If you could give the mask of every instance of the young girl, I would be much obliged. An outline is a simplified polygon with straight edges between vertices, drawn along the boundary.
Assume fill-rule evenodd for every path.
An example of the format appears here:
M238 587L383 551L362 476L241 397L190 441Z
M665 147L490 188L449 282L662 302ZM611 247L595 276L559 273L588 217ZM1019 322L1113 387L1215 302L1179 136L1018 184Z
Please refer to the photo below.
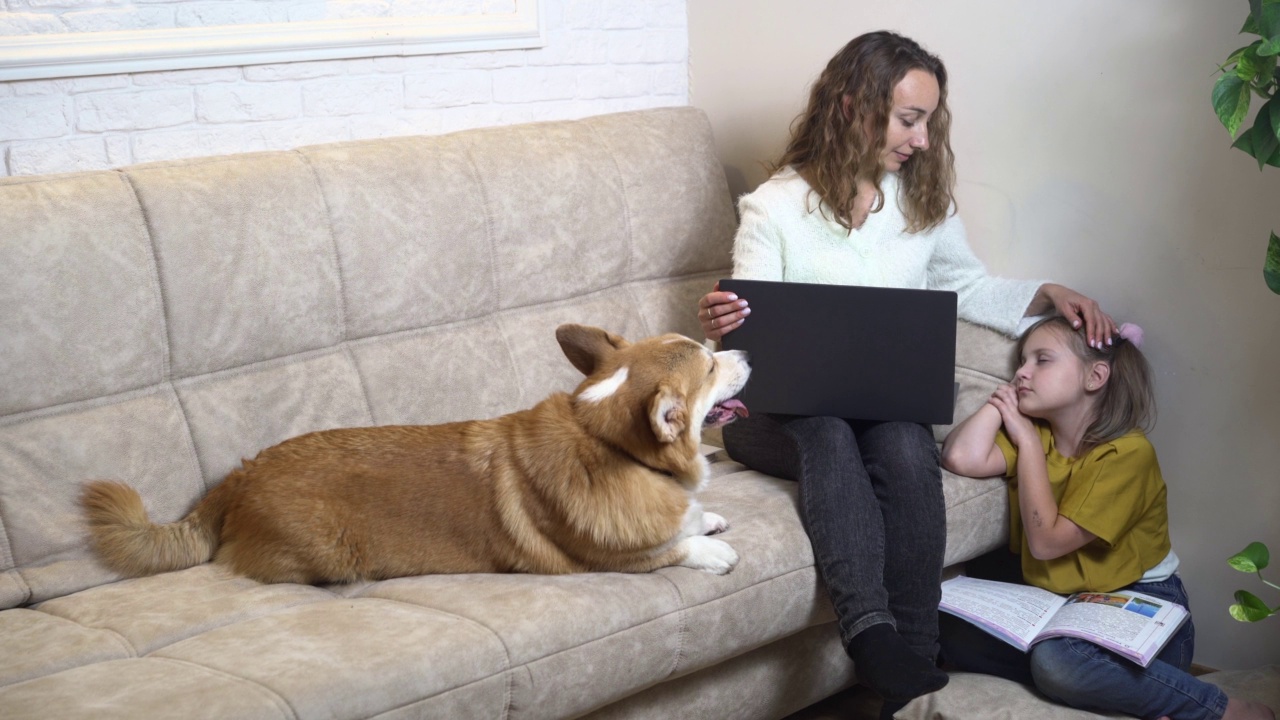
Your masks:
M1131 590L1188 605L1169 538L1165 487L1154 450L1143 432L1154 412L1150 370L1140 350L1141 330L1126 323L1111 343L1090 345L1083 334L1061 317L1050 317L1031 326L1018 343L1019 366L1012 384L999 387L985 406L955 428L944 443L942 464L949 470L972 477L1010 476L1011 556L1001 551L971 564L970 574L1010 581L998 566L1002 556L1020 561L1020 576L1024 582L1061 594ZM1262 718L1273 720L1275 715L1262 704L1228 697L1217 687L1189 675L1195 629L1189 620L1150 666L1145 669L1087 641L1063 638L1042 641L1027 654L991 637L961 619L942 616L942 654L958 669L997 675L1034 686L1045 695L1067 705L1098 712L1121 712L1144 718Z

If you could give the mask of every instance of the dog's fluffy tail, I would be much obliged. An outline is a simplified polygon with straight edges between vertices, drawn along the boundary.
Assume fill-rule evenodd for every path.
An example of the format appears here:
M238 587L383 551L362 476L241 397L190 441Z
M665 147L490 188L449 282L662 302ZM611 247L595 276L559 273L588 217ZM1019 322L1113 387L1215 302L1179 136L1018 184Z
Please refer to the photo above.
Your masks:
M204 498L190 514L178 522L162 525L151 523L137 490L123 483L108 481L95 481L86 484L81 499L87 518L93 546L101 559L110 569L127 576L141 576L188 568L209 561L218 545L218 537L226 504L221 485Z

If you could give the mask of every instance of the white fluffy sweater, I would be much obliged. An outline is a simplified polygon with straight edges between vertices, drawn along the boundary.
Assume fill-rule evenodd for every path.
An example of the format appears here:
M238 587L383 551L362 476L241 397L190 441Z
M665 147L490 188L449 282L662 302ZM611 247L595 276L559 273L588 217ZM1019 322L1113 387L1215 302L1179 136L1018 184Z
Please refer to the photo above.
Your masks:
M957 291L959 317L1013 335L1042 282L991 277L969 247L961 220L954 214L929 231L907 234L906 220L896 201L899 189L897 174L887 173L881 185L887 199L881 211L870 214L862 227L851 232L836 222L829 207L824 215L808 183L791 168L786 168L739 201L741 220L733 249L734 277L748 279Z

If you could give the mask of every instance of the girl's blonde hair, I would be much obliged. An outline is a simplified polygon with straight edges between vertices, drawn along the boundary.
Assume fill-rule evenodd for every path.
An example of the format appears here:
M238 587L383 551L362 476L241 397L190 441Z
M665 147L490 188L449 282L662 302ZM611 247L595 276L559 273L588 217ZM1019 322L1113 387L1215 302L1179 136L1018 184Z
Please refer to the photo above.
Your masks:
M1037 330L1043 328L1056 332L1072 352L1085 363L1104 362L1110 366L1109 380L1103 387L1095 407L1097 414L1086 430L1077 456L1082 456L1098 446L1116 439L1136 429L1148 432L1154 427L1156 410L1150 365L1138 347L1119 336L1112 339L1113 344L1097 349L1088 345L1083 327L1079 329L1073 328L1068 320L1060 315L1039 320L1023 333L1016 346L1015 357L1021 358L1028 338Z
M943 62L910 39L888 31L867 33L852 40L832 58L813 86L807 108L792 122L790 140L780 159L769 168L771 173L789 165L801 172L820 199L834 211L836 221L851 231L858 179L870 179L879 195L872 212L882 209L884 200L881 182L885 173L881 158L892 107L894 89L909 71L917 69L934 75L940 90L938 107L926 124L931 144L927 151L918 151L899 170L903 209L909 233L937 227L954 207L955 164L949 139L950 116L947 104L947 75ZM843 100L850 98L848 115Z

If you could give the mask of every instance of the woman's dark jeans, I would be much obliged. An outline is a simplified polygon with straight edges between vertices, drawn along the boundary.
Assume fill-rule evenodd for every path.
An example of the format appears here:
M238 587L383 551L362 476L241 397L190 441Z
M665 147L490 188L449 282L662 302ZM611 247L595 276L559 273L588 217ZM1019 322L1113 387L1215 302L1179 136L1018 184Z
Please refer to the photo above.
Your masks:
M799 483L800 513L812 545L816 563L836 610L841 636L846 648L854 636L875 623L891 623L915 651L931 661L937 656L939 587L946 542L946 522L938 449L929 426L912 423L855 421L836 418L760 414L741 419L725 428L723 434L729 456L753 469Z

